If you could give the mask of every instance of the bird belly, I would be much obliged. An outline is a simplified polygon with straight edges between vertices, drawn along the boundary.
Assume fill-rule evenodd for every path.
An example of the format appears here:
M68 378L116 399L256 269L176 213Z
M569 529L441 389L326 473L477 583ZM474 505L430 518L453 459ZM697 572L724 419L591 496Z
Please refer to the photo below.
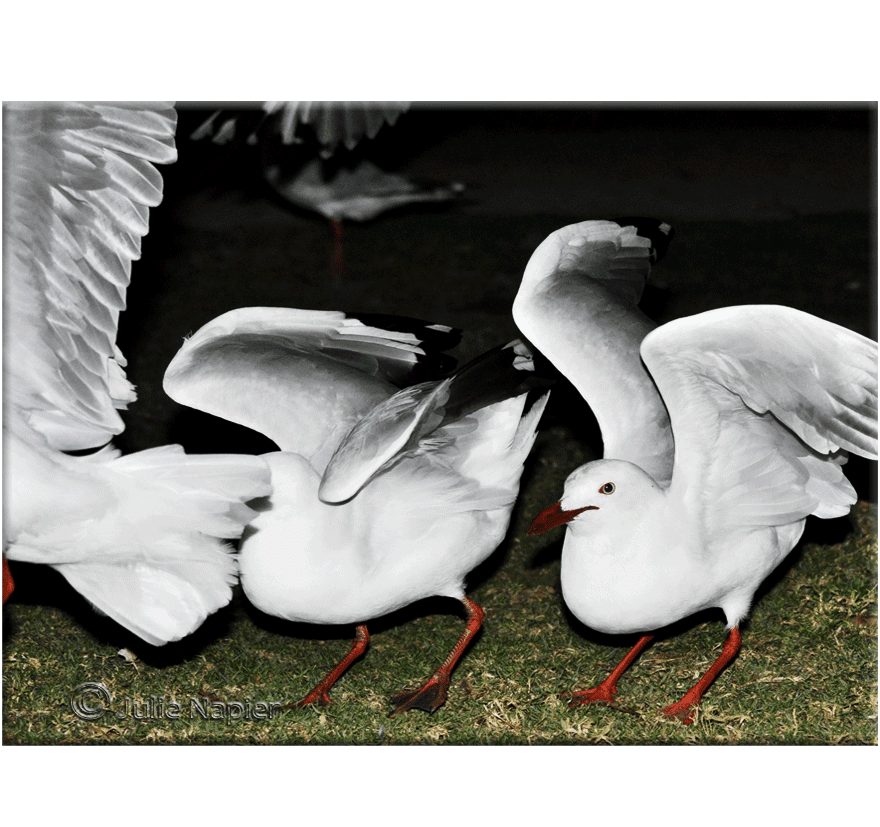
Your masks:
M657 629L705 609L719 607L724 611L729 626L735 625L748 613L754 593L766 577L789 552L799 537L803 524L796 524L730 533L707 548L686 542L677 542L671 535L665 543L651 543L654 553L648 553L642 548L625 553L582 542L576 551L564 546L561 572L563 596L568 606L579 620L598 631L611 634L646 632Z
M580 621L598 631L610 634L624 634L649 631L660 628L705 608L717 605L717 594L707 586L701 574L705 566L700 560L680 560L675 548L668 549L662 561L653 561L637 554L627 557L610 550L586 546L574 553L564 546L561 569L562 591L566 604Z
M334 624L339 623L362 622L358 596L365 578L356 549L340 544L332 521L345 519L341 513L325 514L325 510L341 512L345 506L329 506L322 503L314 495L307 510L276 507L259 514L244 532L240 556L241 583L247 598L259 609L271 615L298 622Z

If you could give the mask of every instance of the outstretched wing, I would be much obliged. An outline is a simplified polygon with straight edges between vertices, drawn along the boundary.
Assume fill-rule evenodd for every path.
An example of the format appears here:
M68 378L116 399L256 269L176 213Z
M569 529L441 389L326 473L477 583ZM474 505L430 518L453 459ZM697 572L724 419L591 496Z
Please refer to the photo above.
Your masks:
M154 164L174 162L176 114L170 103L142 104L37 103L33 104L4 104L4 209L3 214L4 272L7 300L4 364L11 407L58 450L86 449L103 444L125 427L116 411L136 398L124 374L125 360L116 345L118 314L124 307L132 260L140 257L141 238L148 232L149 208L162 200L162 179Z
M341 439L365 413L392 395L423 363L436 357L424 347L443 348L457 341L457 331L438 325L414 325L411 320L401 320L399 332L370 326L341 312L303 310L287 308L242 308L219 316L187 339L166 370L163 388L175 401L262 432L284 450L302 454L321 472Z
M657 326L636 307L653 263L661 258L672 236L671 226L652 219L622 219L618 221L588 221L570 225L554 232L535 250L527 266L512 309L515 322L524 335L573 383L594 413L602 432L605 457L627 460L639 465L661 485L667 485L672 473L673 443L667 413L654 383L639 358L639 347L646 334Z
M877 459L877 344L852 331L794 309L777 306L744 306L718 309L668 323L646 336L640 350L669 410L675 441L675 464L670 490L703 515L710 532L737 526L787 525L811 514L826 518L846 514L856 495L841 471L846 451Z
M521 396L533 389L547 390L549 381L535 375L532 354L522 342L516 341L497 347L471 361L446 380L424 383L401 390L364 414L339 444L324 472L319 491L320 498L326 502L340 502L351 498L377 473L404 456L447 449L447 453L455 453L454 446L468 444L472 453L476 450L470 443L485 438L472 436L480 424L479 416L472 416L494 404ZM519 412L513 421L519 422Z

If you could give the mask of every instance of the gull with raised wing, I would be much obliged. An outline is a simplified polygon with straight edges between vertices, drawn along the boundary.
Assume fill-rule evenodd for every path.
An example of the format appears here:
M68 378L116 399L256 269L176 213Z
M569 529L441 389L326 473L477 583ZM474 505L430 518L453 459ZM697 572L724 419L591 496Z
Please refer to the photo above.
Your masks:
M273 495L253 506L260 512L246 532L241 547L241 582L246 595L261 611L287 620L321 624L356 624L356 638L349 654L295 706L330 703L329 689L368 645L367 622L429 596L447 596L462 601L467 616L466 629L437 671L417 689L394 695L392 714L416 707L432 712L445 702L452 670L483 621L484 611L464 593L464 576L493 552L507 531L524 463L535 438L536 426L547 399L546 383L535 377L530 352L519 342L492 350L445 378L415 383L419 370L430 370L433 354L457 342L457 331L386 317L380 328L340 312L271 308L243 308L220 316L188 338L165 372L164 389L178 402L260 431L282 450L264 455L272 471Z
M4 278L6 290L4 452L5 464L4 601L14 586L5 559L51 565L93 605L151 644L160 645L187 635L230 599L238 573L232 547L222 540L238 538L253 513L244 502L270 492L266 463L257 457L238 455L188 456L175 444L122 456L108 441L124 427L117 411L137 398L123 371L126 362L116 344L118 316L124 308L132 261L140 256L141 237L148 231L149 208L161 202L162 179L154 164L174 162L176 114L171 104L51 104L4 104Z
M877 459L877 344L861 335L792 308L768 305L721 308L647 329L634 309L594 292L599 308L579 301L590 292L583 285L604 283L616 273L619 284L628 284L625 273L647 272L653 242L633 225L587 221L558 231L540 246L527 266L513 312L519 328L575 383L600 420L606 458L583 465L568 476L561 500L538 515L530 528L532 535L566 523L561 572L564 599L577 618L598 631L614 634L641 633L641 638L607 679L594 688L571 693L572 704L613 702L618 680L660 628L707 608L721 607L730 633L719 657L695 686L663 713L690 723L705 690L740 650L740 625L760 584L797 544L809 514L828 519L847 514L857 495L841 469L848 452ZM564 309L552 303L568 286L572 300Z

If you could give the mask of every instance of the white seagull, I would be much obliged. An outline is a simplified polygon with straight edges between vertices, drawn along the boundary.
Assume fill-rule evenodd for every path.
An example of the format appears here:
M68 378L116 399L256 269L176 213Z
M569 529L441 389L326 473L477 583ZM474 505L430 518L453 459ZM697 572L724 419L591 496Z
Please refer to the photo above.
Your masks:
M705 690L741 648L739 627L760 584L797 544L809 514L829 519L847 514L857 495L841 470L848 452L877 459L877 343L839 326L788 307L746 306L713 310L647 330L636 310L599 289L614 273L621 279L647 272L652 242L633 226L591 220L556 231L536 251L526 269L513 311L520 330L570 377L601 421L606 458L581 466L566 479L562 500L539 514L528 532L534 534L567 523L561 570L563 597L575 615L590 627L610 634L641 633L642 637L607 679L594 688L572 693L572 705L613 701L618 679L652 638L652 631L707 608L721 607L730 633L719 657L692 689L663 712L689 723ZM562 308L555 303L566 294L570 301Z
M248 598L263 612L293 621L323 624L357 624L357 635L350 653L295 706L328 704L330 687L368 645L367 621L429 596L447 596L462 601L467 615L466 629L442 665L420 688L394 695L392 714L415 707L432 712L445 702L452 669L481 624L484 611L464 593L464 576L492 553L506 534L521 475L548 392L526 405L536 381L530 353L519 341L489 352L446 378L397 389L414 378L429 349L449 347L456 334L443 326L413 328L388 316L381 329L339 312L272 308L244 308L219 316L190 337L166 369L165 391L178 402L257 430L272 439L282 450L265 455L272 472L273 495L254 507L260 512L244 535L241 550L241 583Z
M5 464L4 601L12 586L5 559L47 564L58 570L93 605L151 644L160 645L191 633L212 612L229 602L238 571L232 549L220 538L237 538L253 513L244 502L269 493L268 470L261 458L236 455L188 456L174 444L122 456L108 441L124 427L117 411L137 398L123 371L125 361L115 343L119 313L124 307L132 260L139 258L141 238L148 230L149 208L162 200L162 179L154 164L174 162L176 116L171 104L51 104L4 104L4 159L3 264L6 292L4 450Z

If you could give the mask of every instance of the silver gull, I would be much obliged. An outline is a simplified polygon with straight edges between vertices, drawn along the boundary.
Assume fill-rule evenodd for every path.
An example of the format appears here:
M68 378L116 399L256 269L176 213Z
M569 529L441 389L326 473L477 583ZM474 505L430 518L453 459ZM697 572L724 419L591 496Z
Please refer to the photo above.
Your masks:
M356 638L348 655L295 706L330 704L329 689L368 645L367 622L429 596L447 596L462 602L467 618L465 631L435 673L418 688L394 695L392 715L415 707L433 712L445 702L452 670L483 621L484 611L464 593L464 576L493 552L506 533L520 478L548 392L535 386L531 353L519 342L490 351L444 379L408 385L431 349L447 347L450 328L399 326L389 319L381 329L339 312L273 308L244 308L219 316L188 339L166 370L165 391L178 402L254 429L271 438L282 450L264 455L272 471L273 495L253 506L260 512L244 535L241 547L241 582L248 599L263 612L293 621L322 624L356 624Z
M632 305L623 304L601 287L616 273L619 287L647 272L653 241L627 222L586 222L559 230L540 246L527 267L513 313L522 332L572 379L601 421L606 458L580 466L568 476L561 500L537 515L528 533L535 534L566 523L561 572L563 597L577 618L596 630L614 634L641 633L641 638L607 679L594 688L571 693L571 704L613 703L618 679L653 637L653 631L706 608L721 607L730 632L719 657L683 698L663 711L689 724L705 690L740 650L740 628L758 587L798 542L809 514L828 519L847 514L857 495L841 470L848 452L877 459L877 344L852 331L791 308L770 305L721 308L678 320L652 330ZM570 300L564 308L555 303L567 295Z

